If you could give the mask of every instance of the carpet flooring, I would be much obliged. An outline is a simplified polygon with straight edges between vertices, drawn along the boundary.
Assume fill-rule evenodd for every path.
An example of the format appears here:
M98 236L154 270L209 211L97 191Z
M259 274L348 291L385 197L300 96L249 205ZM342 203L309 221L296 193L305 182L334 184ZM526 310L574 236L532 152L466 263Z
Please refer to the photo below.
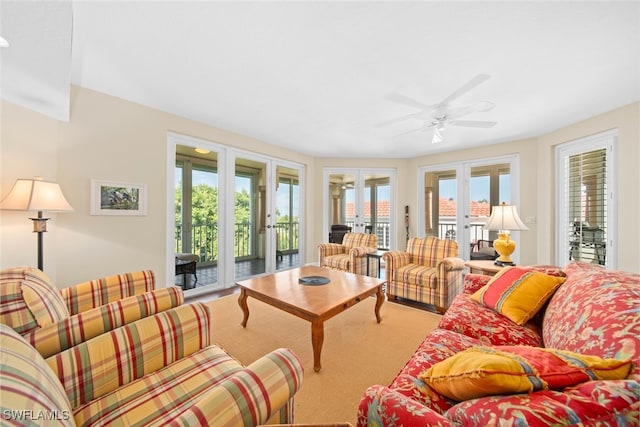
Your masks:
M248 300L250 315L246 329L241 326L242 312L237 303L238 295L231 295L205 303L212 308L214 341L245 365L250 363L271 350L281 347L291 348L301 358L305 371L304 382L300 391L295 395L295 423L326 423L349 422L355 425L357 408L360 399L367 387L376 384L388 385L410 357L427 334L437 326L440 315L395 303L385 302L381 310L382 322L377 324L374 312L375 298L368 298L325 322L325 334L321 357L322 367L320 372L314 373L310 323L251 298Z

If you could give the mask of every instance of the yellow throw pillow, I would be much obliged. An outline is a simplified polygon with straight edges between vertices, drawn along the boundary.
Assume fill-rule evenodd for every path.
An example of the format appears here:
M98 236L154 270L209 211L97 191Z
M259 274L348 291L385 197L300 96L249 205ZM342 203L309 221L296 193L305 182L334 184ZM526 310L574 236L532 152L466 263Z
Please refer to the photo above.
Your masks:
M553 276L529 269L517 267L507 267L498 272L487 284L473 294L471 298L507 317L517 324L522 325L532 318L565 280L564 277Z
M557 390L591 380L604 380L623 379L627 377L632 367L631 360L602 359L600 357L559 350L524 346L499 346L491 347L479 346L468 349L435 364L419 376L423 381L440 394L454 400L461 401L492 395L523 393L549 389Z

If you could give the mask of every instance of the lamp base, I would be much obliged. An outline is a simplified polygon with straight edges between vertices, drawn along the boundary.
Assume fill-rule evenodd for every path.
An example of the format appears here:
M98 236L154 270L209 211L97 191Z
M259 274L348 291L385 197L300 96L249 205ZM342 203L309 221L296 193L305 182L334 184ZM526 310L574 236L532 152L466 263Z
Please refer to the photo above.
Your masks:
M516 245L514 241L510 240L508 232L499 232L498 239L494 240L493 245L495 250L500 256L493 262L497 265L513 265L510 255L514 252Z

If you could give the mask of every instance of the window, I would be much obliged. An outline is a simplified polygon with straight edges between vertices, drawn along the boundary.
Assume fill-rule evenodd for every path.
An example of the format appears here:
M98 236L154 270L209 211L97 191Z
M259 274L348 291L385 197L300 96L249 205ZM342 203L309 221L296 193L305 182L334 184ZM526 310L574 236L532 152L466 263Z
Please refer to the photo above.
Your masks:
M558 186L558 210L557 227L558 245L557 260L559 265L564 265L572 260L594 263L614 268L615 258L615 249L613 245L614 227L614 217L612 213L615 206L613 163L616 135L615 131L601 134L560 145L556 150Z

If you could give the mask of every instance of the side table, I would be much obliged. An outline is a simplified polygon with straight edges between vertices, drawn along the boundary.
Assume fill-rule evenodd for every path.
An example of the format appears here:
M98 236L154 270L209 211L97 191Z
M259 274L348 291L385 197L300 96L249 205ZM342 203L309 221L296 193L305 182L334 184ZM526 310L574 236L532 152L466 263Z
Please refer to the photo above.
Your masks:
M492 276L499 272L504 267L495 265L493 260L470 260L464 264L469 268L471 273L488 275Z
M377 262L377 275L374 277L378 278L380 277L381 269L381 259L382 255L387 251L383 251L377 250L379 251L368 253L366 253L366 275L370 277L370 261L372 260L376 260Z
M196 261L182 260L176 258L175 263L175 275L177 276L181 274L183 275L183 289L187 289L187 274L193 274L195 279L194 283L194 287L197 282L196 267Z

